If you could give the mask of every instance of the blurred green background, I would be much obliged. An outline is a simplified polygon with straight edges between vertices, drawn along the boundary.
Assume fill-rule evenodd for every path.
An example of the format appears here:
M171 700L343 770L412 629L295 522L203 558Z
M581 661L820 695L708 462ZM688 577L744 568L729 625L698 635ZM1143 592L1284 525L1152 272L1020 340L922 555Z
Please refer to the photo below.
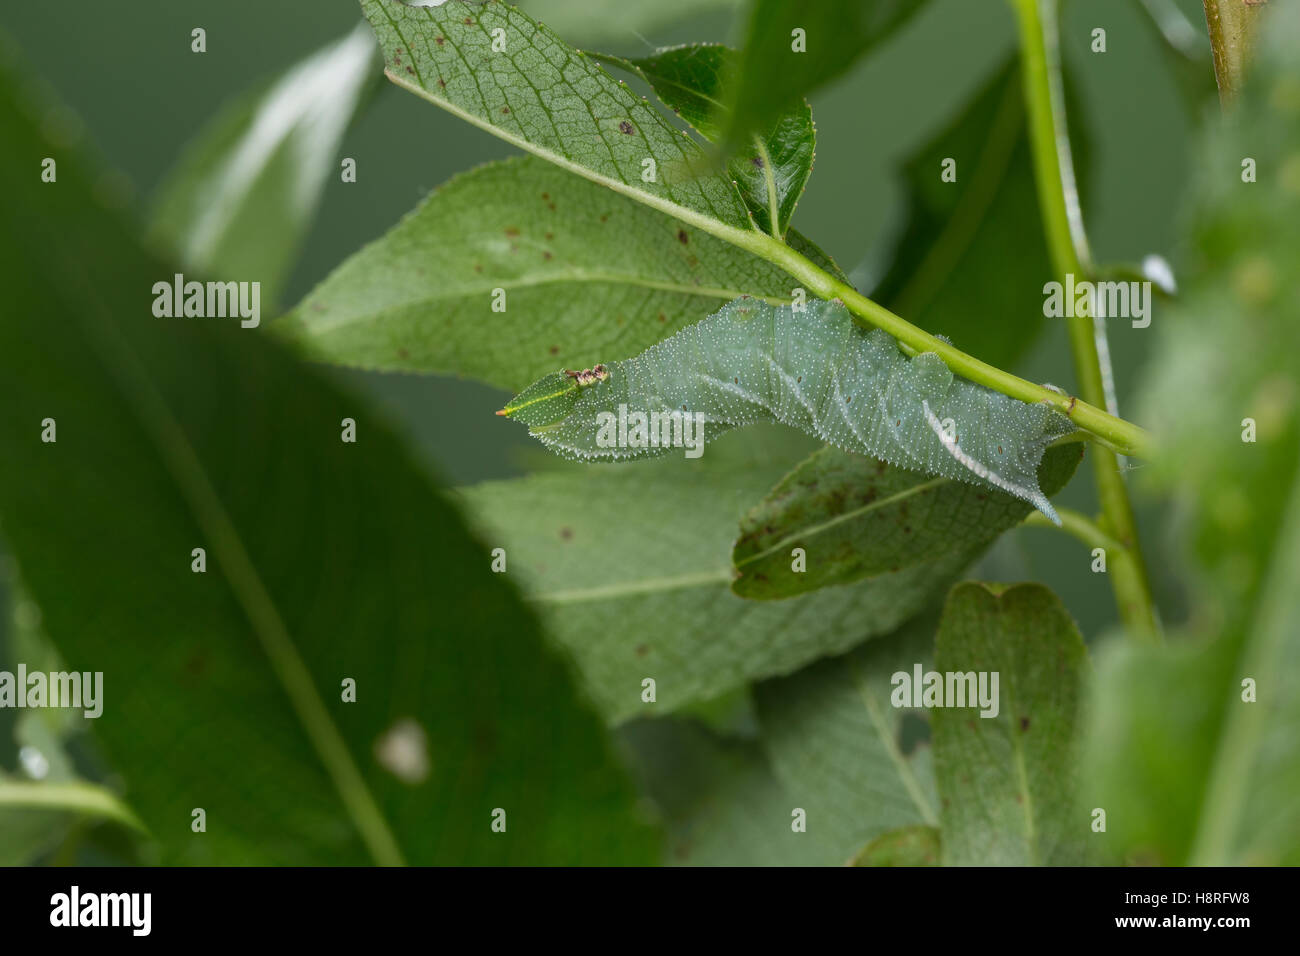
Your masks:
M78 112L93 142L127 178L142 217L152 193L187 143L226 101L350 30L360 17L351 0L312 3L309 19L302 3L230 0L218 5L137 0L127 6L67 0L58 4L7 4L0 20L60 98ZM829 251L864 291L902 216L901 163L946 124L1015 46L1014 20L1006 0L933 0L899 38L812 100L819 138L815 173L795 216L795 225ZM1170 58L1140 0L1075 0L1066 4L1062 32L1066 63L1094 144L1085 210L1095 255L1103 264L1158 253L1178 262L1172 243L1186 177L1190 131L1207 103L1184 96ZM504 143L386 84L372 106L350 130L340 154L357 160L358 182L331 181L285 300L292 304L358 247L382 234L434 187L459 171L513 152ZM478 384L446 378L337 372L348 385L371 394L434 470L450 484L519 475L536 450L522 429L493 417L504 395ZM1105 577L1088 572L1088 552L1066 537L1029 529L1004 536L977 572L988 579L1044 581L1060 595L1090 640L1115 623L1114 603ZM628 0L594 0L587 4L526 0L520 5L545 19L576 46L629 55L684 41L735 40L734 7L725 0L698 3L687 18L642 34L623 26L616 12ZM1154 503L1139 502L1139 515L1159 603L1168 621L1182 617L1183 599L1163 571L1176 562L1162 533L1169 524ZM1111 341L1122 413L1138 379L1153 335L1116 322ZM1018 372L1035 380L1072 385L1064 326L1053 325ZM1061 501L1093 511L1092 475L1085 466ZM1204 32L1199 0L1176 0L1192 25ZM191 53L189 32L200 25L207 31L207 53ZM1108 30L1104 56L1089 51L1094 27Z

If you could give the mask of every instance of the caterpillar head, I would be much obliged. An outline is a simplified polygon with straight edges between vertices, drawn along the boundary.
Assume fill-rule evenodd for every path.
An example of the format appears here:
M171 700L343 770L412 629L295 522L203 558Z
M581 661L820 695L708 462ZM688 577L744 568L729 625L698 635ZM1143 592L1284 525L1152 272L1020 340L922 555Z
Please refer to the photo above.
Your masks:
M586 387L598 381L607 381L610 373L602 363L591 369L585 369L578 371L564 370L565 375L575 380L577 385L581 387Z

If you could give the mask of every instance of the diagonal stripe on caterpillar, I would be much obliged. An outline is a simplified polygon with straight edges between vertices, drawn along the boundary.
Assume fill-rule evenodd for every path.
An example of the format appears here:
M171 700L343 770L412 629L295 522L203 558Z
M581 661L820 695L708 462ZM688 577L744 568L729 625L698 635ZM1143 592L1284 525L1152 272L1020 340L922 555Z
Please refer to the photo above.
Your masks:
M581 381L562 370L542 379L519 394L501 413L528 425L533 436L564 457L585 460L626 460L662 454L667 446L629 447L598 440L601 430L620 409L663 416L681 412L703 423L709 440L730 429L761 420L791 425L841 448L934 475L997 488L1025 500L1058 524L1059 518L1037 483L1037 469L1047 445L1074 430L1068 419L1046 405L1024 403L953 375L936 353L907 358L884 331L862 329L839 301L810 301L801 313L745 296L633 358L605 365L605 379L588 376Z

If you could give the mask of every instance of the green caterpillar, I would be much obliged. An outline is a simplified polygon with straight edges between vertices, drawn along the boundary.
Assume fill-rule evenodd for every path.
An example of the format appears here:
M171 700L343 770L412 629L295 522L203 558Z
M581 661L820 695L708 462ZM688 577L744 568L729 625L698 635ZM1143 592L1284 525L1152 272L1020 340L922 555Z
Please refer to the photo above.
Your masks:
M745 296L633 358L579 372L558 371L529 386L498 413L528 424L531 434L562 456L583 460L625 460L661 454L676 446L695 458L707 438L756 421L776 421L795 427L843 449L935 475L1000 489L1026 501L1059 524L1057 514L1037 484L1037 469L1047 445L1075 430L1067 418L1045 404L1027 404L953 375L936 353L907 358L884 331L862 329L839 301L810 301L800 313Z

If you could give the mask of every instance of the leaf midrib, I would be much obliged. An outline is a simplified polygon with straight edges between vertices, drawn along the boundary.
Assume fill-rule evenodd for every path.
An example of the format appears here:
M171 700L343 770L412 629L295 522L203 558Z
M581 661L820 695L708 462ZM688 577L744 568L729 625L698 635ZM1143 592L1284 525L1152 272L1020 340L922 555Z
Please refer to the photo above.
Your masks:
M820 523L786 536L775 544L736 563L737 569L761 560L797 541L814 538L838 525L899 501L905 500L930 488L951 482L950 478L938 477L910 487L885 498L874 501Z
M490 295L498 288L510 290L566 283L608 283L731 301L746 295L777 306L788 305L793 301L789 297L761 296L727 288L697 286L645 278L614 272L596 272L581 269L573 271L521 277L513 280L500 280L482 288L464 287L408 299L381 309L360 314L350 314L333 321L309 320L315 334L326 334L360 320L370 321L402 309L430 307L434 304L457 298Z
M584 603L639 595L659 593L728 584L732 576L730 568L721 568L716 570L676 576L640 579L589 588L547 592L524 592L527 599L538 603L551 604L567 604Z
M89 304L93 320L82 319L103 364L175 482L196 523L205 534L226 573L227 584L247 618L295 714L372 858L381 865L404 865L404 860L394 835L315 686L308 669L235 526L224 507L186 433L151 380L147 369L123 336L77 256L69 254L69 244L64 241L47 242L45 247L57 249L65 275L76 276Z
M909 762L900 751L893 736L886 725L879 706L867 685L856 661L851 654L848 659L852 673L854 684L868 714L869 719L882 745L885 749L898 774L900 781L926 824L935 827L939 827L939 819L926 796Z

